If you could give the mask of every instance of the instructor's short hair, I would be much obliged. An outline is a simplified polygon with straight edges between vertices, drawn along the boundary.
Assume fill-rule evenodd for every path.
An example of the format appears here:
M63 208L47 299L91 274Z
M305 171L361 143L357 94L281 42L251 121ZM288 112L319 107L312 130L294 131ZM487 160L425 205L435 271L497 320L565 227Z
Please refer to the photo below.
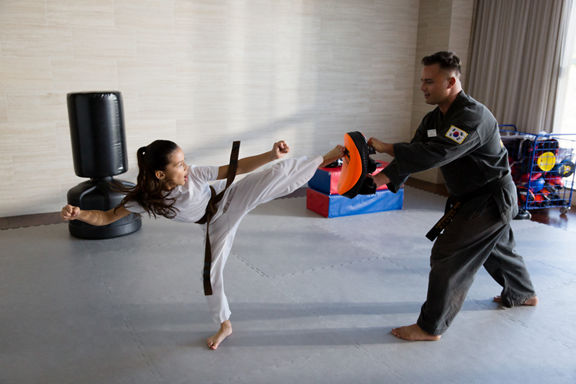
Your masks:
M461 65L459 57L454 54L456 53L449 51L441 51L425 57L421 60L423 65L427 66L435 64L439 64L440 68L444 70L451 71L455 71L458 77L461 73Z

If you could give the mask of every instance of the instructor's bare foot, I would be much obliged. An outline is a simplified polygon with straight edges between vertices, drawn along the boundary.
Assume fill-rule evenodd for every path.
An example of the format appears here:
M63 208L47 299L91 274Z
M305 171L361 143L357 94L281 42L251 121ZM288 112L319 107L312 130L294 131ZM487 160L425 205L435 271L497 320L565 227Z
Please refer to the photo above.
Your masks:
M432 335L422 330L417 324L413 324L409 326L405 326L393 329L391 333L398 338L410 341L437 341L442 337L439 335Z
M527 299L525 302L519 305L523 306L536 306L538 303L538 298L537 296L533 296L533 297ZM495 296L493 299L493 301L497 303L502 304L502 300L501 296Z
M320 166L320 168L328 165L335 161L344 156L345 147L340 145L338 145L335 147L323 156L323 162Z
M231 323L228 319L222 323L220 328L218 332L207 339L207 345L209 349L216 350L222 341L232 334L232 330Z

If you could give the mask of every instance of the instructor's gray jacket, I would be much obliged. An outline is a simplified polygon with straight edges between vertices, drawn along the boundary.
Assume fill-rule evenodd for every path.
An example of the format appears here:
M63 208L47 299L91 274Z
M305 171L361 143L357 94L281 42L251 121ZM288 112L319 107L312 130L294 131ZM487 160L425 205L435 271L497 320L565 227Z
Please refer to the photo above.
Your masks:
M509 222L517 212L517 202L516 189L511 177L507 154L500 137L498 123L490 111L483 105L461 91L444 116L438 107L425 116L410 143L400 143L394 144L395 159L382 171L390 178L389 189L395 193L412 173L436 167L440 167L450 194L456 198L472 195L490 182L502 179L502 187L495 191L484 194L484 199L473 199L480 204L492 196L497 204L503 219Z

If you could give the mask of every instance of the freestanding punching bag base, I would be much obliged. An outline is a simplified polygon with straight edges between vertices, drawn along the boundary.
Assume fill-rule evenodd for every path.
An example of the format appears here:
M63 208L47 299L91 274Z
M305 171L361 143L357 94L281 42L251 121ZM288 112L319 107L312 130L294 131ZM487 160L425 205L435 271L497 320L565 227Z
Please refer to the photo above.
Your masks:
M112 180L112 178L93 180L83 182L72 188L68 191L67 198L69 204L80 207L83 210L101 210L105 211L116 207L124 197L123 193L119 192L116 186L120 183L123 187L131 187L133 184L123 181ZM69 228L70 234L78 238L91 239L103 239L123 236L138 231L141 227L141 217L136 214L131 214L115 222L105 226L93 226L78 220L69 221Z

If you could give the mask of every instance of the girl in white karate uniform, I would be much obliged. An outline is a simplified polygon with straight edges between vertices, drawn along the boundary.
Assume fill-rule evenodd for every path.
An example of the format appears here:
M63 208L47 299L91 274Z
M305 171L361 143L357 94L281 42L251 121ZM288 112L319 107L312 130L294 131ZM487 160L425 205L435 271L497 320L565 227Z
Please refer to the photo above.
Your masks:
M185 162L183 150L174 143L166 140L157 140L146 146L139 149L137 154L139 170L136 186L128 191L127 195L119 206L108 211L82 210L78 207L68 205L63 208L61 214L64 220L80 220L93 225L106 225L116 221L132 213L147 213L155 217L159 215L182 222L195 223L204 217L211 195L210 184L217 194L224 190L229 166L188 166ZM210 270L210 281L212 288L212 295L206 296L213 319L221 325L219 331L207 339L207 344L210 349L217 349L220 343L232 333L229 305L224 291L223 272L239 223L246 214L258 205L290 193L302 186L313 176L317 168L328 164L343 156L345 147L337 146L323 156L311 158L302 157L282 160L263 171L251 174L230 185L217 205L217 209L210 222L209 231L212 254L212 262ZM284 157L291 149L284 141L277 141L270 151L238 160L236 174L248 173L267 163Z

